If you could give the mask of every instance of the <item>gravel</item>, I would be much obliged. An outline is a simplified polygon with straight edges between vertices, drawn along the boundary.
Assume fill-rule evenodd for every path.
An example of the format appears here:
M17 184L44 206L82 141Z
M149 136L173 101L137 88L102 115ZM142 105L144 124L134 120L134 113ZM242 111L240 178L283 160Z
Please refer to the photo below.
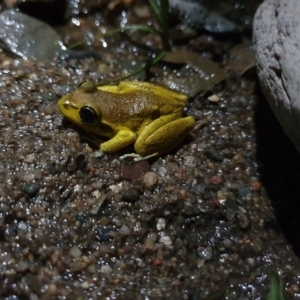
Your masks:
M101 80L98 70L98 62L88 59L76 64L69 62L59 68L54 62L23 61L0 52L0 238L0 299L6 299L181 299L266 299L273 270L277 270L283 277L286 299L299 299L300 262L295 253L299 253L299 172L300 166L299 155L286 137L258 89L257 78L250 74L242 77L233 75L227 70L227 81L211 91L219 97L219 102L208 101L207 95L198 95L188 103L185 112L201 123L176 149L161 157L138 163L118 159L125 153L100 154L84 141L84 134L63 120L56 106L57 101L63 94L61 89L68 85L74 86L83 80ZM106 40L108 48L95 44L95 49L101 49L102 64L112 67L116 75L125 71L118 69L118 63L124 59L140 58L146 61L147 54L120 35ZM214 37L214 50L225 58L227 53L223 38ZM93 28L96 16L85 18L86 26ZM162 74L181 72L165 66ZM67 24L65 30L71 35L74 31L74 25ZM280 139L280 147L273 144Z

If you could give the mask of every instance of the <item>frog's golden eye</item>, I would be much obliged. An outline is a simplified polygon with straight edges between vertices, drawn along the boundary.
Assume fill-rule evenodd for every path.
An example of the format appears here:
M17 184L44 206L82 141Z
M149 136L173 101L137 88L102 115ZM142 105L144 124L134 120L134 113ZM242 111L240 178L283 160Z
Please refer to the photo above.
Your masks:
M85 81L81 83L77 86L77 90L78 88L81 92L88 93L93 93L97 91L97 87L95 83L90 81Z
M94 124L98 122L98 116L95 110L91 107L87 106L83 106L80 110L79 113L80 119L85 123L90 124Z

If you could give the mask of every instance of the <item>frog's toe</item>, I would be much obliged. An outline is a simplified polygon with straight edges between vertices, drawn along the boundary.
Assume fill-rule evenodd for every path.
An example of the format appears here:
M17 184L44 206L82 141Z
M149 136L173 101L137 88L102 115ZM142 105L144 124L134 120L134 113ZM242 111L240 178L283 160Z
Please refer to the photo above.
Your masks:
M127 154L120 156L120 160L122 160L128 158L134 158L132 159L136 162L146 160L159 155L159 153L155 153L145 156L140 155L136 153L131 153Z
M104 156L105 154L105 152L100 149L91 153L92 157L99 158Z
M144 157L140 155L135 153L130 153L123 155L118 158L121 160L123 160L127 158L133 158L134 160L143 158Z

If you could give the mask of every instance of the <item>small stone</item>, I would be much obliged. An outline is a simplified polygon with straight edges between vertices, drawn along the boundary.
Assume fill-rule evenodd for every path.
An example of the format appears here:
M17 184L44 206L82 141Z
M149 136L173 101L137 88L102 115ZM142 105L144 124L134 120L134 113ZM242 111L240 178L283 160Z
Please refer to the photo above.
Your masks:
M217 185L221 183L222 183L223 180L221 176L215 175L217 176L212 176L210 179L210 183L215 184L213 185Z
M112 192L116 194L117 193L118 193L122 190L123 186L122 182L118 183L120 184L114 185L109 186L109 190L110 188Z
M294 284L290 286L292 287L290 288L294 291L292 292L298 293L299 291L299 286L298 286Z
M220 152L213 150L206 150L205 153L207 157L214 161L221 162L225 159L224 158L223 156Z
M108 241L113 238L113 234L117 232L117 229L116 229L112 227L101 227L96 230L96 238L100 241Z
M160 230L158 231L164 230L166 226L166 222L165 219L161 218L159 218L157 223L156 226L157 230Z
M165 166L161 166L158 171L158 174L161 176L165 176L167 174L167 170Z
M130 228L127 226L123 224L120 228L119 231L121 234L125 235L129 235L130 233Z
M129 253L133 251L133 248L132 247L128 245L124 245L122 248L123 253L125 254Z
M88 289L90 287L90 283L88 281L84 281L83 283L82 281L81 287L84 289Z
M148 188L152 187L157 183L158 177L156 173L154 172L148 172L144 175L143 179L145 184Z
M162 236L160 239L160 242L164 244L167 248L171 248L172 246L172 239L171 241L170 237L166 236Z
M240 187L237 191L239 197L241 197L241 198L246 196L251 192L249 187Z
M108 265L103 265L102 267L101 265L100 271L103 273L108 274L112 273L112 268Z
M26 116L24 120L25 125L29 126L34 124L35 122L36 121L32 118L28 116Z
M224 239L224 241L223 242L226 247L229 248L232 246L232 243L230 239Z
M205 192L205 186L200 184L196 184L192 187L192 191L197 195L199 195Z
M100 192L100 196L101 195L99 199L97 199L97 202L93 207L90 212L91 215L95 215L95 216L99 213L100 209L106 200L107 198L107 194L103 194L102 196ZM96 198L98 198L97 196Z
M48 291L47 291L49 295L54 296L57 294L57 286L54 284L49 284L48 289Z
M157 249L157 247L154 241L148 238L147 238L145 242L142 247L143 248L143 252L152 253L156 251Z
M122 200L126 202L130 202L133 203L139 200L140 195L136 189L132 188L127 188L129 189L121 190L120 194L122 195Z
M99 198L101 196L101 192L98 190L93 191L92 193L95 198Z
M203 259L208 260L212 260L213 258L213 254L212 247L209 246L207 247L200 252L199 254Z
M70 250L70 254L75 258L77 258L81 256L82 255L82 251L76 246L73 246Z
M207 98L207 99L212 102L216 102L214 103L219 102L220 98L218 95L214 94L210 96Z
M178 168L179 168L177 163L169 161L168 161L166 165L168 175L169 174L174 174L178 173Z
M253 180L250 184L252 189L255 191L259 191L261 188L261 183L259 181L255 180Z
M196 167L197 163L196 157L192 156L185 156L184 159L184 163L187 167L194 168Z
M38 189L37 185L33 184L26 183L24 186L24 191L28 196L33 197L37 195L39 191L39 187Z
M263 243L261 239L257 238L252 241L253 250L254 250L256 254L260 254L263 250Z
M247 260L246 260L248 264L252 267L255 265L255 259L253 258L247 258Z
M77 168L77 169L81 170L85 167L86 163L86 159L84 154L80 154L76 157L75 161Z
M27 261L21 260L16 266L16 270L19 272L25 272L29 267L29 265Z
M238 225L241 226L239 227L243 229L247 229L249 228L251 224L248 219L245 213L241 212L242 211L237 211L237 215Z
M153 263L154 263L155 266L160 266L162 263L162 259L160 258L156 258Z

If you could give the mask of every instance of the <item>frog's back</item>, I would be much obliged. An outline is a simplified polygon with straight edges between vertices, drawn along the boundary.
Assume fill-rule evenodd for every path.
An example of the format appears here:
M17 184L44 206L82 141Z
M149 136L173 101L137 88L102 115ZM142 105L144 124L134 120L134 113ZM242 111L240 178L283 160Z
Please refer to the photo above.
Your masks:
M170 91L161 87L163 92L159 93L149 89L137 89L128 88L127 84L126 87L120 89L119 93L113 93L101 90L97 94L97 99L95 99L101 110L103 117L115 121L125 121L126 118L132 118L135 116L146 117L154 111L158 111L160 115L164 115L181 112L187 101L187 96L173 92L170 94L164 94Z
M187 96L163 87L158 85L146 82L140 82L122 81L124 82L120 82L119 86L118 86L121 93L125 93L129 91L137 90L146 92L150 92L154 93L155 96L160 97L167 100L172 101L181 102L184 106L187 102L188 98Z

